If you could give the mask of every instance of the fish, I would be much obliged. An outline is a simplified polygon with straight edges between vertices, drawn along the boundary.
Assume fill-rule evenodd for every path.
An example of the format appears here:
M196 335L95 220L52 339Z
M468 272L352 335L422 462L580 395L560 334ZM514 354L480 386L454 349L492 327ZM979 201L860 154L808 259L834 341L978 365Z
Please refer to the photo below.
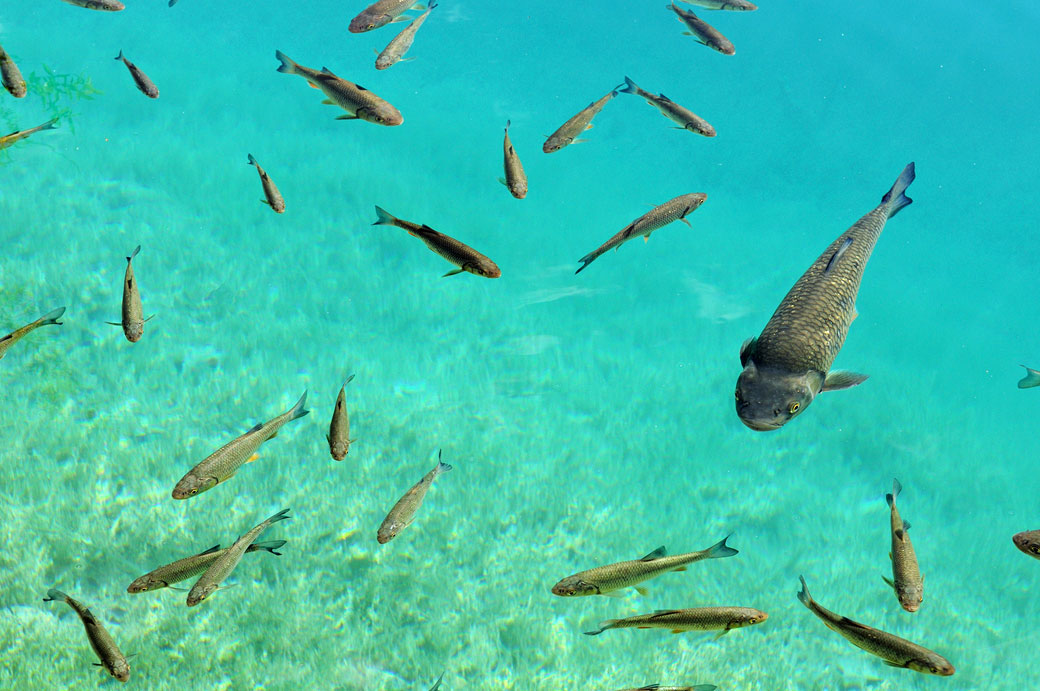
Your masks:
M43 326L52 325L62 325L63 322L58 321L67 309L63 306L45 314L36 320L0 338L0 359L3 359L9 349L22 338L34 330Z
M284 213L285 209L285 202L280 192L265 170L260 166L251 154L247 154L247 163L254 166L258 172L266 199L261 201L269 206L276 213Z
M850 325L857 315L855 302L865 266L887 221L913 201L904 193L915 177L915 165L911 162L905 168L879 205L834 240L788 292L759 336L746 339L740 350L741 373L738 378L735 393L737 413L744 424L755 431L776 430L804 411L821 391L835 391L855 386L867 378L863 374L829 370L845 340Z
M1028 367L1024 365L1020 365L1026 369L1026 376L1018 382L1018 388L1022 389L1040 386L1040 371Z
M673 2L665 8L673 10L677 16L689 29L683 34L693 36L699 43L725 55L735 55L735 46L716 29L695 15L692 11L682 9Z
M422 240L430 250L459 268L442 275L446 277L465 272L488 278L497 278L501 276L500 268L489 258L465 244L451 237L438 232L429 227L398 219L380 207L376 205L377 220L372 225L391 225L406 230L409 234Z
M376 70L384 70L400 61L412 59L403 57L411 47L418 30L426 20L431 11L437 6L437 0L431 0L426 11L417 17L404 29L398 35L394 37L382 52L378 54L375 64Z
M438 465L426 474L398 500L390 510L377 531L377 541L381 544L385 544L396 537L403 530L413 522L416 513L422 504L428 491L434 480L442 474L452 470L452 466L441 461L441 451L438 451Z
M682 2L707 9L716 10L741 11L753 11L759 8L746 0L682 0Z
M505 177L498 180L506 186L514 198L521 199L526 197L528 189L528 183L526 175L520 160L514 149L508 133L511 121L507 121L504 138L504 165Z
M315 88L320 89L328 98L322 102L328 105L335 105L347 111L348 115L340 115L336 120L353 120L358 119L386 126L396 126L402 124L403 118L401 114L393 105L361 86L337 76L327 68L317 71L294 62L280 51L276 51L276 57L282 62L276 71L302 76Z
M26 96L27 92L27 85L19 69L15 63L0 45L0 82L9 93L16 98L22 98Z
M53 118L47 122L32 128L26 130L18 131L0 137L0 151L11 146L15 143L32 135L37 132L45 130L56 129L57 118Z
M399 16L411 9L422 9L422 5L412 0L377 0L351 20L348 29L351 33L360 33L370 31L396 21L406 21L407 19Z
M249 546L267 529L273 524L290 518L287 514L290 509L286 508L273 515L240 537L225 551L209 565L189 591L186 601L187 607L195 606L208 597L219 588L220 584L231 574L246 552Z
M801 589L798 593L798 600L825 623L827 627L841 635L854 645L882 659L887 665L910 669L922 673L943 676L951 676L955 671L953 665L942 656L921 646L889 633L873 628L839 615L819 605L810 595L804 577L800 576Z
M140 251L142 246L138 245L127 259L127 265L123 285L122 310L122 322L105 322L111 325L122 327L125 336L129 342L135 343L141 339L145 323L154 317L154 314L147 319L143 318L143 310L139 290L132 265L132 261Z
M125 5L118 0L62 0L68 4L88 9L103 11L120 11L125 9Z
M172 492L172 497L179 500L195 496L232 477L242 465L257 458L256 452L260 445L276 436L281 428L287 423L307 415L311 411L304 409L307 393L306 390L295 405L289 410L265 423L259 423L251 429L220 448L195 466L179 480Z
M121 60L127 67L137 87L140 91L151 99L155 99L159 97L159 90L152 80L138 67L127 59L121 50L114 60Z
M706 607L685 609L658 610L650 614L643 614L621 619L612 619L604 621L596 631L586 631L585 635L597 635L609 629L626 628L659 628L670 629L672 633L678 633L692 631L719 631L716 639L733 629L746 627L764 622L769 617L766 613L754 608L725 606Z
M623 689L619 691L715 691L718 687L712 684L703 684L692 686L662 686L659 684L656 683L636 688Z
M633 82L627 75L625 79L626 86L620 89L621 93L634 94L645 99L649 104L654 106L666 117L678 124L676 128L690 131L708 137L716 137L716 131L709 123L686 108L675 103L663 94L655 95L646 91Z
M43 601L63 601L71 607L80 618L83 624L90 644L101 663L93 663L103 668L113 677L122 683L128 681L130 674L130 667L127 659L120 650L112 637L102 624L90 611L86 606L57 589L49 589Z
M705 550L670 556L666 556L666 551L663 546L656 549L641 559L621 562L582 571L561 580L550 590L554 595L569 597L607 594L625 588L632 587L645 596L646 590L637 585L641 582L671 571L685 571L688 565L702 560L729 557L739 554L737 550L726 545L727 537Z
M1017 548L1024 553L1040 560L1040 530L1033 530L1031 531L1026 531L1015 534L1012 539Z
M134 580L127 588L127 592L133 594L155 590L169 587L173 584L201 574L215 561L226 553L227 549L222 550L218 544L196 555L184 558L158 568ZM259 543L253 543L246 548L245 552L265 551L275 555L282 555L277 550L286 544L287 540L276 540Z
M355 375L353 373L346 378L337 397L327 437L332 458L337 461L342 461L349 452L350 444L357 440L350 438L349 416L345 406L345 386L352 381Z
M573 143L583 142L587 140L577 138L579 134L592 127L591 121L604 107L611 100L617 96L619 86L614 89L600 99L592 103L564 123L552 134L548 136L546 141L543 145L543 153L551 153L557 151Z
M704 203L707 195L703 193L692 193L676 197L654 208L628 225L595 250L581 258L582 265L574 273L579 273L600 256L611 249L615 249L631 239L642 236L647 242L652 232L679 219L692 228L686 217Z
M892 562L893 579L883 578L895 592L900 605L908 612L917 612L923 600L923 582L915 552L907 532L911 525L902 520L896 506L896 498L902 487L898 480L894 478L892 494L886 494L886 501L890 509L891 537L891 547L890 558Z

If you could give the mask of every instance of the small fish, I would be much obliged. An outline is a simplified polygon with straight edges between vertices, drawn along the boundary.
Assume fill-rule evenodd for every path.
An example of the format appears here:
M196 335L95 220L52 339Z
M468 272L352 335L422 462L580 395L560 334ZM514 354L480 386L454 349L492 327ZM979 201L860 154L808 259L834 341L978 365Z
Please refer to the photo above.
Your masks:
M227 549L221 550L219 544L194 556L183 558L158 568L134 580L127 588L127 592L133 594L170 587L173 584L201 574L216 560L226 553ZM286 544L287 540L275 540L266 542L250 544L246 549L246 553L257 551L266 551L278 556L282 553L275 551Z
M429 249L459 268L444 274L444 277L466 272L489 278L497 278L501 276L500 268L489 258L465 244L425 225L421 225L398 219L376 205L377 221L372 225L391 225L406 230L409 234L422 240Z
M662 686L659 684L655 683L637 688L623 689L619 691L715 691L718 687L712 684L704 684L693 686Z
M349 417L345 405L345 386L356 376L352 373L346 379L337 397L327 439L329 445L332 458L337 461L342 461L349 452L350 444L357 440L350 438L350 432Z
M893 579L883 578L894 590L901 605L907 612L917 612L923 600L923 582L915 552L907 532L911 525L902 520L896 506L896 498L902 487L898 480L894 478L892 494L886 494L886 502L890 508L891 546L890 558L892 562Z
M143 93L150 98L155 99L159 97L159 91L157 87L148 76L133 63L126 59L121 50L114 60L121 60L127 67L138 89Z
M680 8L673 2L665 7L673 10L680 20L690 29L683 34L692 36L700 43L725 55L735 55L735 46L716 29L699 18L691 11Z
M120 11L125 9L125 5L118 0L62 0L68 4L88 9L103 11Z
M414 0L378 0L351 20L348 29L351 33L362 33L381 27L393 22L406 21L408 19L399 16L410 9L423 9L422 5Z
M587 140L577 138L579 134L592 127L591 121L618 92L617 87L602 98L592 103L568 120L552 134L548 136L546 141L543 145L543 153L551 153L557 151L573 143L583 142Z
M120 650L109 633L90 611L87 607L57 589L50 589L43 601L63 601L71 607L80 618L85 628L89 643L101 662L93 664L102 667L113 677L121 682L128 681L130 674L130 667L126 658Z
M603 622L598 630L583 632L587 635L597 635L609 629L626 628L637 628L641 629L656 628L670 629L673 634L690 631L719 631L718 638L733 629L746 627L764 622L769 617L766 613L753 608L725 606L708 607L684 609L658 610L651 614L645 614L619 619L613 619Z
M1017 548L1024 553L1034 557L1040 560L1040 530L1034 530L1017 533L1013 537L1013 541Z
M285 209L285 203L283 198L278 189L267 173L257 162L251 154L247 154L247 162L255 167L259 174L266 199L260 201L269 205L274 212L279 213L284 213Z
M626 76L625 78L626 86L619 92L634 94L645 99L649 104L654 106L666 117L678 124L677 129L684 129L708 137L716 137L716 131L709 123L684 107L675 103L663 94L655 95L642 89Z
M0 82L9 93L16 98L22 98L26 96L27 92L26 82L17 66L0 45Z
M378 54L375 64L376 70L383 70L388 68L399 61L408 60L403 57L411 47L418 30L426 20L431 11L437 6L436 0L431 0L426 11L416 18L394 38L390 42L382 52Z
M759 8L746 0L681 0L685 3L701 7L706 9L717 10L740 11L753 11Z
M385 544L396 537L399 533L413 522L414 518L434 480L442 474L452 470L452 466L441 462L441 452L438 451L438 465L430 471L395 503L383 521L377 532L377 541L381 544Z
M504 138L504 165L505 177L498 180L507 187L514 198L519 199L525 198L528 190L528 183L526 175L520 160L514 149L508 133L511 121L507 121Z
M108 324L122 327L125 337L132 343L139 341L143 334L144 324L155 316L143 319L143 310L139 290L132 265L132 261L140 251L142 246L138 245L127 259L127 267L124 279L122 303L122 322L107 322Z
M323 68L320 72L303 66L293 61L280 51L276 51L276 57L282 62L276 71L302 76L315 88L320 89L328 98L322 102L328 105L338 105L350 114L337 117L338 120L351 120L358 119L386 126L396 126L402 124L403 118L401 114L393 105L361 86L336 76L327 68Z
M23 139L28 137L37 132L52 129L56 129L57 118L53 118L48 122L26 130L18 131L0 137L0 150L4 149Z
M641 559L616 563L587 570L562 579L550 591L557 596L582 596L606 594L628 587L632 587L645 596L646 590L636 585L644 581L670 571L685 571L688 565L703 560L735 556L739 552L725 544L728 537L705 550L671 556L667 556L663 546L656 549Z
M654 208L628 225L595 250L581 258L582 266L577 269L575 273L579 273L597 258L609 250L615 248L636 237L643 236L647 242L652 232L679 219L691 227L693 227L685 217L706 201L706 193L692 193L679 196Z
M811 611L824 622L826 626L841 635L854 645L883 659L885 664L895 667L907 668L921 673L948 676L954 673L954 667L944 658L936 653L895 635L873 628L834 613L818 604L810 595L804 577L800 576L801 588L797 598Z
M267 422L258 424L248 431L220 448L198 464L180 479L172 493L173 499L185 499L199 494L232 477L242 465L257 458L256 452L260 445L277 435L282 426L309 413L304 407L307 395L306 391L291 409Z
M912 202L904 193L915 177L915 166L910 162L877 207L859 220L830 244L788 292L759 336L746 339L740 350L741 373L735 389L736 411L745 426L757 431L776 430L805 410L820 392L846 389L865 381L866 375L830 369L856 316L855 301L866 264L887 221Z
M210 564L190 590L187 596L186 603L189 607L196 605L208 597L219 588L220 584L231 574L250 546L264 531L274 523L291 518L286 515L290 509L284 509L270 517L237 539L232 545Z
M1022 389L1040 386L1040 371L1028 367L1024 365L1022 365L1026 370L1026 376L1018 382L1018 388Z
M11 346L29 333L40 327L48 325L61 325L64 323L57 320L64 314L66 308L62 306L42 316L38 319L0 338L0 360L4 357Z

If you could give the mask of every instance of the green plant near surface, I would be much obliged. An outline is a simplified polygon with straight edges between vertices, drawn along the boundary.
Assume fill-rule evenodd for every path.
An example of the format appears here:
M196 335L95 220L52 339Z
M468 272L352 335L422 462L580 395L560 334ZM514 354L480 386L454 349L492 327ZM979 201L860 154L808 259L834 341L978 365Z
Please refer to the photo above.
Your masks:
M71 130L75 131L72 117L74 113L71 106L74 102L83 99L91 100L95 96L102 93L93 84L89 76L57 73L44 64L42 76L33 71L26 78L28 96L39 98L44 109L54 118L58 118L63 125L68 125ZM0 118L5 126L4 134L31 126L17 121L14 112L9 105L0 105Z

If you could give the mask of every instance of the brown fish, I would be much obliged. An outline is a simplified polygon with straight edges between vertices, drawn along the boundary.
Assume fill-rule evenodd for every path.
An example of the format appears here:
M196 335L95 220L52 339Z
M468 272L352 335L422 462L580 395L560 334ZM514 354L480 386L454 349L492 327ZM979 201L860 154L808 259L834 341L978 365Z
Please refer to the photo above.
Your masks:
M134 580L127 588L127 592L133 594L155 590L169 587L173 584L201 574L215 561L227 552L227 548L222 550L218 544L196 555L184 558L158 568ZM257 551L265 551L275 555L282 555L277 550L286 544L286 540L275 540L259 543L250 544L246 549L246 553Z
M57 117L41 125L26 130L18 131L0 137L0 150L4 149L23 139L28 137L37 132L56 128Z
M128 69L138 89L143 93L150 98L155 99L159 97L159 91L157 87L148 76L133 63L126 58L121 50L115 59L123 62Z
M345 381L337 397L327 439L329 444L331 457L337 461L342 461L349 452L350 444L357 440L350 438L350 432L349 417L345 405L345 386L356 376L352 373Z
M64 314L66 307L59 307L36 320L0 338L0 360L4 357L11 346L29 333L42 326L51 325L61 325L64 323L57 320Z
M1013 537L1013 541L1017 548L1026 554L1038 559L1040 559L1040 530L1034 530L1017 533Z
M267 173L257 162L251 154L247 154L248 158L248 164L255 166L261 180L263 190L266 198L262 203L268 204L273 211L277 213L284 213L286 207L283 197L276 186Z
M907 612L914 612L918 610L923 600L923 579L920 572L916 555L908 534L910 524L902 520L896 505L896 498L902 489L898 480L894 478L892 494L886 494L886 501L890 507L891 549L890 556L893 572L893 579L884 578L885 582L894 590L901 605Z
M122 322L107 322L108 324L122 327L125 337L132 343L139 341L143 335L144 323L152 318L144 319L141 299L132 264L132 260L136 257L142 247L138 245L127 259L127 267L124 279L122 303Z
M520 160L514 149L508 133L511 121L507 121L504 138L504 165L505 177L498 180L507 187L514 198L519 199L525 198L528 190L528 183L526 175Z
M62 0L68 4L88 9L103 11L119 11L125 9L125 5L118 0Z
M682 33L692 36L700 43L725 55L735 55L735 46L716 29L699 18L691 11L680 8L673 2L665 8L673 10L677 16L690 30Z
M766 613L754 608L726 606L663 610L658 610L653 613L633 616L621 619L613 619L603 622L598 630L583 632L587 635L597 635L609 629L626 628L660 628L669 629L673 633L693 631L718 631L717 639L732 629L746 627L764 622L769 617Z
M590 104L574 116L569 119L552 134L547 139L543 146L543 153L551 153L559 150L573 143L583 142L587 140L577 138L579 134L592 127L591 121L618 92L617 87L602 98Z
M84 626L90 644L100 661L100 665L113 677L121 682L128 681L130 674L130 667L126 658L120 650L109 633L97 618L81 603L56 589L50 589L43 600L47 602L52 601L63 601L71 607L80 618Z
M20 71L14 62L0 45L0 82L9 93L16 98L22 98L26 96L27 90L26 83Z
M626 76L625 78L626 86L619 92L634 94L645 99L650 104L657 108L664 116L677 123L676 129L684 129L708 137L716 137L716 131L709 123L688 109L672 101L663 94L655 95L642 89Z
M452 470L452 466L440 461L441 456L439 450L438 457L438 465L430 471L398 500L388 513L377 532L377 540L380 544L384 544L395 538L399 533L413 522L416 513L422 504L429 489L433 482L439 475Z
M422 5L414 0L377 0L351 20L348 29L351 33L360 33L370 31L394 22L407 21L407 19L399 16L410 9L421 9Z
M425 225L421 225L398 219L376 205L377 221L372 225L392 225L405 230L411 235L420 239L434 252L459 268L444 274L444 277L455 275L463 271L489 278L497 278L501 276L500 268L490 259L462 242L441 233Z
M337 117L338 121L358 119L386 126L402 125L403 116L393 105L361 86L333 74L327 67L319 71L305 67L293 61L280 51L276 51L276 57L282 62L276 71L304 77L310 85L321 90L328 97L323 103L330 105L336 105L346 110L349 114Z

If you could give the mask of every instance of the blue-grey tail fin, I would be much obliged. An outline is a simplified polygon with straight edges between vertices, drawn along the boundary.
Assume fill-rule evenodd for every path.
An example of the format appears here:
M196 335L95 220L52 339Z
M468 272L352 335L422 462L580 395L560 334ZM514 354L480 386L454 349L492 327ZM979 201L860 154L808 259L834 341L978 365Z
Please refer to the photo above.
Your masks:
M58 321L67 309L63 306L56 309L39 318L40 326L49 325L61 325L63 322Z
M376 205L375 209L378 217L376 222L372 225L395 225L396 218L385 210Z
M902 209L911 204L913 200L905 195L906 190L915 178L915 165L912 161L904 169L892 187L885 195L882 200L882 204L889 204L888 217L890 218L894 216Z
M1028 367L1024 365L1022 365L1027 371L1026 376L1018 382L1018 388L1029 388L1037 386L1040 386L1040 371Z
M296 63L279 50L276 50L276 57L281 63L277 70L278 72L294 74L296 73Z
M135 258L140 251L141 249L141 245L138 245L133 251L130 256L126 257L127 261L130 262Z
M291 510L287 508L288 509L284 509L268 518L266 522L271 523L277 522L283 520L287 520L292 517L285 515Z
M625 76L625 86L622 88L619 87L618 90L622 93L627 93L632 94L638 92L638 87L629 77Z
M281 553L276 551L278 549L284 546L287 542L286 540L270 540L272 541L257 542L250 545L246 550L246 552L259 551L266 551L276 555L281 556Z
M47 596L42 600L47 601L55 601L59 600L64 601L69 599L66 594L56 589L48 589Z
M289 421L291 421L307 415L310 411L304 408L307 396L307 392L306 390L298 401L290 411Z
M732 535L728 535L717 543L706 550L709 558L722 558L734 556L739 553L737 550L727 545L726 542Z
M118 55L115 58L115 60L123 60L124 58L122 50L120 50Z
M257 165L258 165L255 159L251 153L247 153L247 164L256 166Z
M808 590L806 582L803 576L799 575L801 588L798 594L798 598L801 603L810 608L813 600Z

